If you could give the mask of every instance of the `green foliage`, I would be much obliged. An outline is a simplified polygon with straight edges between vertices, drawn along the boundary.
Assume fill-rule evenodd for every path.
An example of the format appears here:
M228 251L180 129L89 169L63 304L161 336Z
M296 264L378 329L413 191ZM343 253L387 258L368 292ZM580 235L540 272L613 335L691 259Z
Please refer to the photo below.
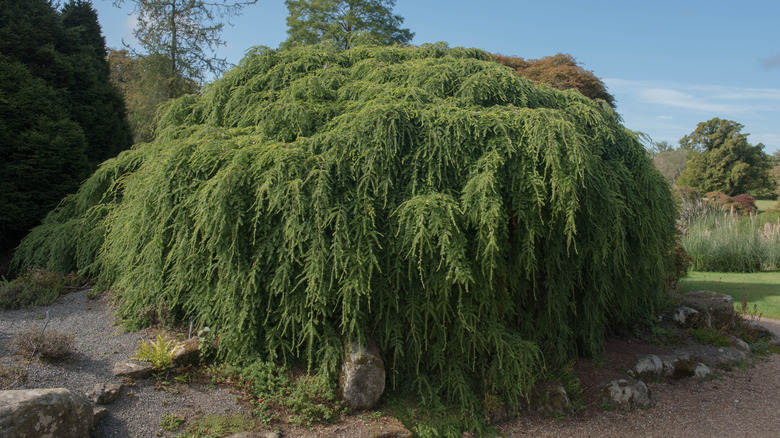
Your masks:
M65 5L60 15L46 0L0 1L0 253L12 247L54 207L67 194L76 191L79 183L93 171L99 162L130 146L130 138L121 97L109 81L105 50L96 15L88 1L76 0Z
M751 215L745 218L733 212L726 213L712 213L701 217L691 223L682 239L681 243L691 258L693 271L725 272L755 272L765 270L773 270L780 266L780 218L775 222L764 221L762 216Z
M141 341L138 351L133 357L133 359L144 361L152 363L154 370L163 371L171 367L173 356L176 351L182 346L179 343L172 339L167 338L164 334L158 332L155 342L145 340Z
M262 414L272 405L283 407L286 411L290 422L300 424L310 424L318 422L332 422L337 420L343 409L341 402L336 401L335 384L324 375L305 375L293 377L282 368L268 362L257 360L245 366L238 367L234 366L223 367L220 371L221 378L237 382L247 390L256 401L256 409Z
M342 341L372 337L382 351L391 387L411 391L427 402L455 403L470 413L479 410L485 393L493 392L510 407L517 407L544 366L556 369L578 353L596 353L606 332L652 316L663 302L667 257L674 244L675 207L668 187L633 134L622 126L616 113L574 91L562 92L524 80L480 50L431 45L414 48L360 46L346 51L325 44L277 51L260 48L200 94L173 100L161 114L157 138L107 162L41 226L60 246L24 244L17 263L68 257L80 269L95 273L116 291L118 315L136 325L143 310L167 305L178 320L193 316L199 326L219 327L219 355L231 361L256 357L284 364L303 364L317 375L333 379L343 354ZM68 236L70 220L86 225L94 239L85 244ZM36 230L29 239L43 243Z
M289 38L281 46L292 46L298 44L310 45L330 40L339 47L348 49L360 44L369 44L388 45L409 43L415 34L408 29L398 27L405 21L401 16L392 14L392 9L395 5L395 0L285 0L289 13L287 20Z
M164 430L169 431L175 431L179 429L183 425L186 420L184 416L168 413L162 413L160 425Z
M769 177L771 161L763 151L764 145L760 143L754 146L747 141L748 134L741 134L742 125L733 121L715 118L705 122L699 123L696 130L680 140L681 149L688 151L687 167L678 178L677 185L694 187L703 192L721 191L729 195L743 193L751 193L754 197L763 199L776 189Z
M26 273L10 281L4 280L0 281L0 309L4 310L38 306L49 304L61 295L66 292L66 288L75 288L88 284L88 281L71 274L65 274L39 269L29 269Z
M189 423L184 432L175 436L183 438L216 438L237 435L243 432L250 432L255 430L255 422L250 418L245 415L238 413L228 415L207 414L197 417Z
M730 339L716 330L711 328L697 328L690 331L690 332L694 339L700 343L710 345L724 347L732 346Z
M171 77L168 72L170 61L166 55L149 55L143 56L134 54L124 50L110 50L108 56L111 71L110 75L111 81L121 92L126 103L129 122L132 128L135 142L147 142L152 140L154 136L154 126L158 107L173 97L177 97L198 91L198 85L195 81L178 75Z

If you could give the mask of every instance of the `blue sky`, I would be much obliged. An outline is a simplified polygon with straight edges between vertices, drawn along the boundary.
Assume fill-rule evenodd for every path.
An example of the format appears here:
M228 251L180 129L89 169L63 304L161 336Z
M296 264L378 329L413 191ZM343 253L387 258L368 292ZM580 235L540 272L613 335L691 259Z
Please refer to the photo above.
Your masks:
M445 41L452 46L476 47L490 52L529 58L536 58L567 52L603 80L617 101L617 109L629 129L644 132L656 141L666 140L674 144L683 136L693 131L698 123L717 117L733 120L745 125L742 132L750 134L751 144L763 143L768 154L780 149L780 0L711 1L561 0L527 1L397 0L394 12L405 18L404 26L415 32L414 44ZM216 53L236 64L250 47L261 45L276 47L286 38L286 8L283 0L260 0L247 8L222 35L227 44ZM113 7L111 1L93 0L108 46L118 48L125 42L132 44L132 2L126 2L121 10Z

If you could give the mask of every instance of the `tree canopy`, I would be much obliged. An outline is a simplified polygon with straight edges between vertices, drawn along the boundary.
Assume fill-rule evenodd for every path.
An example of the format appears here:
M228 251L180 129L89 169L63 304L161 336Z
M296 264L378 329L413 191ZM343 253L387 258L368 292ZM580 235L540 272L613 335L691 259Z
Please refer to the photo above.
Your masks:
M108 161L24 240L16 262L64 270L79 269L104 281L116 292L118 314L130 323L143 324L148 311L166 307L177 317L217 331L221 356L231 360L263 359L308 365L312 371L334 376L344 355L343 340L374 339L384 358L390 385L417 393L426 400L444 399L477 410L490 393L516 408L544 366L556 369L579 353L596 353L606 332L652 316L666 298L662 285L674 239L675 206L669 189L634 134L621 125L616 112L573 91L562 92L524 80L480 50L431 45L415 48L360 46L346 51L327 44L281 50L258 49L201 93L173 100L161 115L157 138Z
M769 176L771 164L769 157L763 152L764 145L760 143L754 146L747 141L748 134L740 133L744 126L734 121L714 118L706 122L699 123L695 131L680 140L681 148L688 151L687 167L676 181L678 185L698 188L702 193L719 191L730 195L734 194L749 193L758 198L766 197L775 189Z
M614 108L616 99L608 92L604 83L592 71L586 70L578 64L575 58L569 54L559 54L538 59L526 60L522 58L499 55L494 55L495 59L500 63L514 69L517 74L538 83L544 83L560 90L575 89L591 99L599 99L604 101Z
M401 16L392 14L392 9L395 5L395 0L285 0L289 13L287 20L289 38L283 43L283 47L298 44L314 44L325 41L331 41L341 48L348 49L359 43L365 43L385 45L409 43L415 34L409 30L400 28L404 20Z

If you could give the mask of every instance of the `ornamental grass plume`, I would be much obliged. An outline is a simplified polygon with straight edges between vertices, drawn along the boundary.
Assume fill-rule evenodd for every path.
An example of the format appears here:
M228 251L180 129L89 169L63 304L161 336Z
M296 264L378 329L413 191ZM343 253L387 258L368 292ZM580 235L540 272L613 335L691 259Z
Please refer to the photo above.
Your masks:
M166 304L180 321L193 316L201 326L219 327L219 357L235 361L251 358L306 365L313 371L331 377L338 373L345 339L373 338L382 352L391 386L411 391L426 400L444 400L474 410L489 391L516 408L543 369L560 367L577 354L595 354L608 331L651 317L665 299L662 287L674 241L675 206L669 188L637 140L608 105L591 101L573 90L563 92L522 79L482 51L435 44L412 48L360 46L346 51L324 44L280 50L256 48L238 66L200 92L174 100L160 113L157 139L110 159L27 238L18 252L18 264L67 265L97 276L117 292L118 314L132 325L145 308Z

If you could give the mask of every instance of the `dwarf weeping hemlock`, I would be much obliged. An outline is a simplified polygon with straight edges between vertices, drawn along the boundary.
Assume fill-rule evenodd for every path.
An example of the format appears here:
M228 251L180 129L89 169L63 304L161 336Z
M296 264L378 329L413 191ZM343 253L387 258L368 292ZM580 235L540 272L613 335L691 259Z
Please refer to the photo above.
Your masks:
M482 51L434 45L413 48L363 46L345 51L326 45L276 51L260 48L201 93L174 100L161 115L158 138L105 163L74 197L69 198L22 245L19 262L85 269L107 281L118 294L119 314L131 322L164 304L181 320L193 316L199 324L217 328L222 356L232 360L258 357L288 363L305 363L317 372L333 373L341 362L343 338L374 338L385 359L391 386L407 386L426 399L440 397L467 406L477 406L485 393L497 394L515 407L544 366L556 367L577 354L597 351L607 331L649 317L662 301L665 258L673 244L674 209L668 185L612 109L572 91L563 92L522 79Z

